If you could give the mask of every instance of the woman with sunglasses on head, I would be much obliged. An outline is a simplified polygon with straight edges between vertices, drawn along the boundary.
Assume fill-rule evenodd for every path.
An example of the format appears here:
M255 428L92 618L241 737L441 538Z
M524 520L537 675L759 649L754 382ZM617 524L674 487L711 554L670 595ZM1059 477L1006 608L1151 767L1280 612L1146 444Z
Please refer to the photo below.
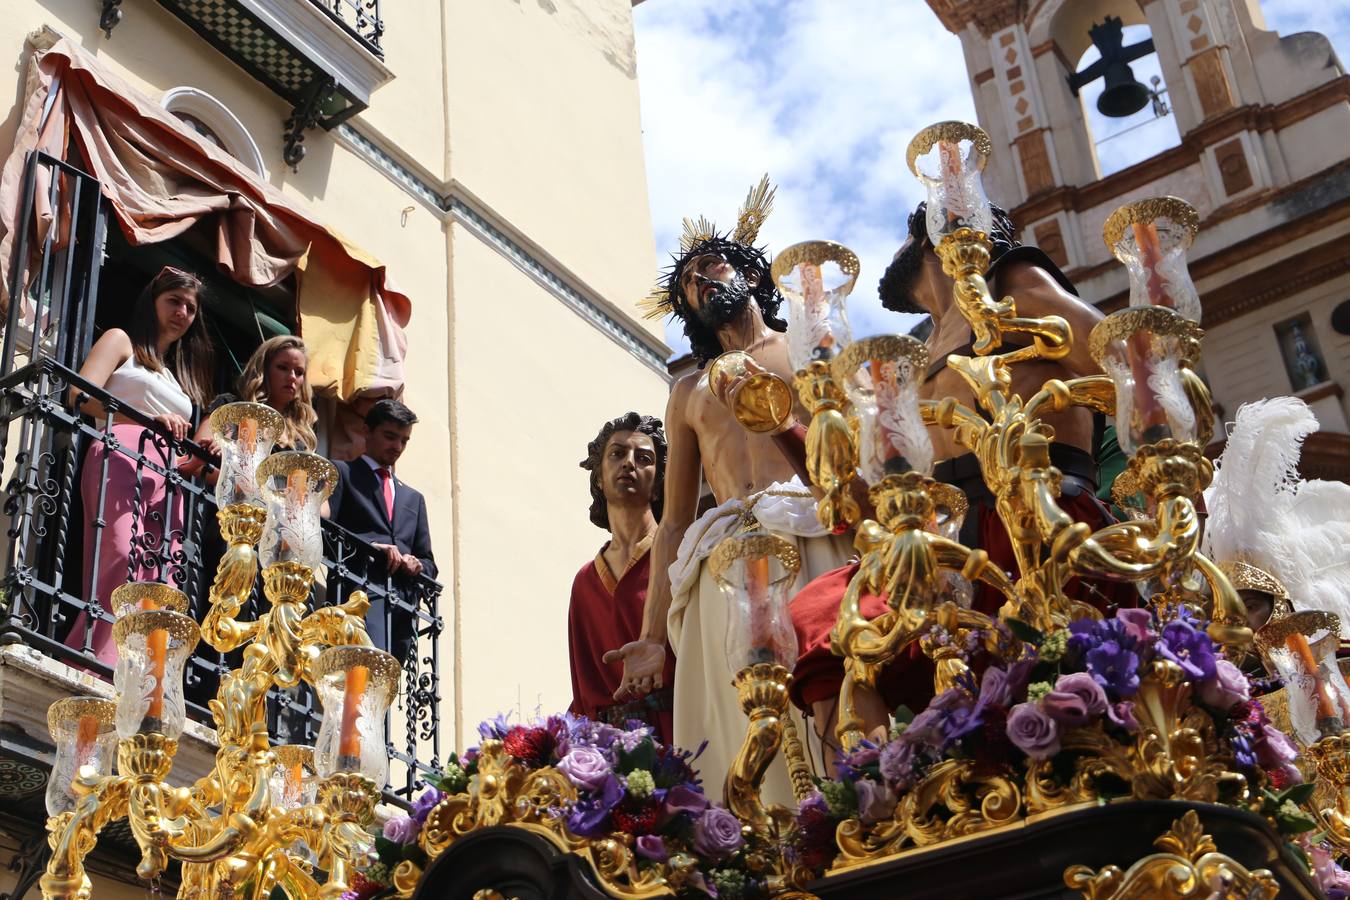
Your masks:
M85 458L80 482L85 512L84 573L92 589L86 596L110 612L111 591L128 580L168 580L167 564L176 552L182 529L184 496L169 497L165 476L150 465L165 470L176 464L174 451L164 436L115 411L108 433L123 450L112 449L103 441L93 442ZM137 297L128 329L111 328L96 341L79 372L81 377L154 422L177 442L189 437L193 407L203 405L213 377L213 354L200 306L203 284L195 274L166 266ZM101 620L93 624L89 645L100 661L112 665L117 659L110 622ZM67 646L84 647L88 616L81 612L66 640ZM85 396L78 410L105 423L109 410L97 399ZM72 404L81 398L79 387L70 390ZM147 464L139 465L134 454L145 456Z

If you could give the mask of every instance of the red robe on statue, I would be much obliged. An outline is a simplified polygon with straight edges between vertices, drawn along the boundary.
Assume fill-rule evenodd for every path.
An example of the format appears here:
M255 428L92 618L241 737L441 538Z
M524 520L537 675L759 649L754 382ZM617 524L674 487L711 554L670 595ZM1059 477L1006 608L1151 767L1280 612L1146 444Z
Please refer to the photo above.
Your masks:
M654 726L658 740L669 743L673 732L672 721L675 655L667 645L662 688L637 701L616 703L612 697L622 681L622 663L605 664L602 659L605 653L636 639L640 632L650 569L650 537L639 546L639 554L616 580L603 556L606 546L578 572L573 585L569 609L569 652L573 693L572 712L621 727L628 720L637 719Z

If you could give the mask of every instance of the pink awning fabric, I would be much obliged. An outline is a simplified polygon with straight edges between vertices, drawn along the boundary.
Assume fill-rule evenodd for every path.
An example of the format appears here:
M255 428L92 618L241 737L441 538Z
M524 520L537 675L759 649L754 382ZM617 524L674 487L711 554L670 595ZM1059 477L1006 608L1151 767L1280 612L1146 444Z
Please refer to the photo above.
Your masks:
M28 154L35 149L64 160L72 142L82 158L70 160L98 179L120 229L134 246L171 239L199 223L214 230L218 268L242 285L270 286L294 272L298 282L298 321L311 354L310 379L314 387L349 401L358 395L397 394L402 392L411 300L393 285L385 267L222 150L203 140L166 110L131 88L71 41L62 37L47 50L36 50L29 76L29 92L13 151L0 174L0 292L7 290L16 229L21 217L23 171ZM40 234L52 226L55 211L46 207L46 190L38 190L36 223Z

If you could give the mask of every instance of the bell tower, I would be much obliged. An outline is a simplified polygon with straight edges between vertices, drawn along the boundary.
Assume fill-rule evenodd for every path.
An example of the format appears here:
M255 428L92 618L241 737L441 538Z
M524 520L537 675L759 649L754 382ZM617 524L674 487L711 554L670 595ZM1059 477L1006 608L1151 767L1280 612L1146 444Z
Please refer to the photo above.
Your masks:
M1127 278L1102 241L1102 223L1117 206L1145 196L1173 194L1195 205L1202 228L1190 254L1191 270L1202 299L1206 368L1221 423L1243 402L1283 394L1302 396L1318 415L1322 431L1310 438L1304 453L1307 474L1350 480L1350 440L1345 389L1350 386L1350 157L1350 79L1326 36L1309 32L1281 36L1265 26L1260 0L927 0L946 28L960 37L980 125L991 134L996 150L986 172L990 199L1010 210L1026 241L1040 246L1069 274L1084 298L1108 312L1127 303ZM1169 143L1122 133L1137 158L1119 170L1103 172L1093 128L1114 112L1171 116L1177 136ZM1157 75L1146 84L1135 74L1146 65ZM1085 102L1090 91L1102 97L1090 107Z

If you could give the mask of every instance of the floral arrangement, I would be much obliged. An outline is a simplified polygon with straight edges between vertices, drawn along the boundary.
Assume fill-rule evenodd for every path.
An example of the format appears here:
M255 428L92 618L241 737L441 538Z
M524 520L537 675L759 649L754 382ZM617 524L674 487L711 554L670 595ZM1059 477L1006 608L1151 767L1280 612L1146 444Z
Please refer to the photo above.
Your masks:
M835 779L820 781L818 792L801 805L787 850L793 860L814 871L824 870L838 855L837 830L840 823L855 818L864 828L894 817L899 799L944 759L970 760L979 771L1025 774L1030 766L1041 764L1066 783L1073 772L1075 750L1064 747L1074 729L1099 729L1112 740L1130 744L1139 730L1135 706L1142 675L1154 660L1166 660L1179 666L1191 688L1191 702L1210 714L1221 744L1252 785L1267 785L1260 797L1263 812L1288 838L1311 831L1316 824L1303 807L1312 793L1294 762L1298 752L1292 741L1270 723L1259 701L1251 698L1251 682L1212 642L1202 623L1181 610L1164 622L1147 609L1124 609L1111 618L1078 620L1065 629L1046 635L1016 620L997 623L998 633L964 641L962 654L970 669L959 685L938 695L916 716L901 708L888 739L880 744L869 741L838 757ZM1130 784L1105 777L1095 781L1100 800L1131 794Z
M482 740L498 741L514 763L528 770L554 767L576 790L576 801L547 812L564 822L567 832L578 838L599 838L619 834L632 849L639 872L662 865L679 874L682 885L721 900L751 900L766 894L762 877L753 873L748 863L754 853L774 850L754 846L756 839L743 833L741 822L727 809L709 801L691 764L697 755L657 742L650 727L634 722L624 729L567 714L513 725L503 715L482 724L478 728ZM342 900L366 900L393 895L392 873L405 859L424 869L427 857L418 842L428 815L445 797L470 791L478 774L479 748L472 748L461 758L452 754L443 776L416 800L410 813L390 818L374 841L374 859L361 870Z

